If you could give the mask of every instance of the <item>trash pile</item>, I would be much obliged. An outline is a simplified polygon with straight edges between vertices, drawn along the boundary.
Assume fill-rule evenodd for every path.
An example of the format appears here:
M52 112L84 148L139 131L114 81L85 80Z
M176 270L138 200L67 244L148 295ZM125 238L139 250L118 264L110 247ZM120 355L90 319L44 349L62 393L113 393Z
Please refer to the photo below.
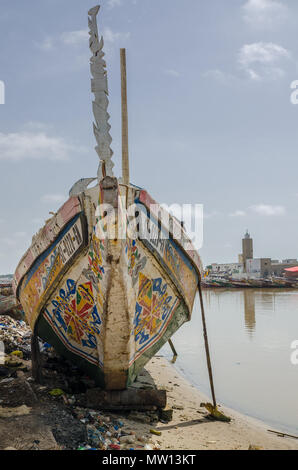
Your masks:
M139 434L134 429L133 431L131 422L129 426L125 425L124 421L114 416L109 416L93 410L87 410L82 408L76 407L74 411L77 418L86 425L87 435L87 442L79 446L77 450L152 450L157 448L157 446L147 442L151 439L147 436Z
M13 290L11 286L7 285L0 284L0 300L2 296L5 297L12 295L13 295Z
M17 300L13 292L12 282L4 283L0 281L0 315L9 315L16 319L21 320L19 319L24 319L24 313L21 304Z
M5 354L9 354L19 350L22 354L22 358L26 359L30 359L31 355L31 330L27 324L22 320L16 320L8 316L4 315L0 315L0 341L4 343Z
M0 315L0 342L4 342L3 361L0 365L0 408L3 412L2 420L6 411L12 409L17 411L21 407L30 407L34 412L22 418L30 421L31 417L39 420L41 426L45 426L51 430L53 438L61 450L154 450L160 448L159 443L152 440L161 434L154 429L159 420L159 415L156 409L142 412L129 410L116 412L90 409L86 402L86 393L91 389L96 387L95 383L74 365L64 358L57 355L54 349L50 345L39 340L41 355L43 384L38 384L33 380L31 366L31 328L23 321L14 319L5 315ZM5 432L0 420L0 434ZM34 429L32 425L32 438L34 442ZM26 436L30 441L30 432Z

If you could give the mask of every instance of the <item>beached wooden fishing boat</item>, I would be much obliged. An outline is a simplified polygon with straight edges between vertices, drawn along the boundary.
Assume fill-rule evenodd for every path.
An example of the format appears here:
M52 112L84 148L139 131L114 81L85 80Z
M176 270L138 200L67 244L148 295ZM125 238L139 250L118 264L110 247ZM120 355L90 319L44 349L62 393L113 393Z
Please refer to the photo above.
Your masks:
M89 11L92 87L95 97L93 108L95 118L94 133L98 144L96 150L100 159L97 184L91 188L87 187L95 178L83 179L74 185L70 192L70 198L33 238L32 244L19 263L14 276L14 290L23 307L27 320L35 334L51 344L56 351L68 358L81 368L102 387L111 390L124 389L132 383L142 368L184 322L190 320L197 288L201 278L201 264L199 256L192 246L181 224L162 209L145 190L130 184L128 168L125 69L122 59L123 147L123 177L118 179L113 176L113 169L109 119L107 78L103 50L103 39L98 37L96 16L100 7L94 7ZM134 211L129 217L127 209L132 207ZM181 238L173 236L180 231Z

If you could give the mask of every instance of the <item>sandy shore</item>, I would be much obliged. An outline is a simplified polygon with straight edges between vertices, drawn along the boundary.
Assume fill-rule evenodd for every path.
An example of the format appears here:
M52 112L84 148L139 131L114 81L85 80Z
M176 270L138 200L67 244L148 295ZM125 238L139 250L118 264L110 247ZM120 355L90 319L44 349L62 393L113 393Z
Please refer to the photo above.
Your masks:
M171 450L246 450L251 446L264 449L298 449L298 439L277 436L267 431L269 426L224 407L220 408L223 413L231 418L230 423L209 420L207 410L199 404L210 400L180 375L171 362L160 356L154 357L142 372L133 386L138 389L151 388L166 389L168 408L173 410L173 419L167 423L160 421L160 415L157 410L135 412L131 410L114 412L103 411L96 400L90 404L87 398L94 385L91 380L64 360L52 352L43 352L43 385L36 383L32 377L30 355L25 346L30 343L30 331L27 326L2 316L2 334L8 343L11 352L20 347L24 348L23 358L10 354L6 356L5 365L0 366L0 449L31 450L72 450L90 447L104 450L112 448L142 450L152 449Z
M247 450L251 446L259 447L265 450L277 450L298 449L298 439L278 437L267 431L269 426L224 407L220 407L221 411L232 419L230 423L210 421L205 418L208 413L205 409L200 407L201 402L211 401L206 396L202 394L193 386L187 382L165 358L156 356L146 367L159 388L165 388L168 392L168 406L174 408L173 419L170 423L166 424L159 423L156 429L162 432L161 436L156 437L155 441L165 450L171 449L178 450Z

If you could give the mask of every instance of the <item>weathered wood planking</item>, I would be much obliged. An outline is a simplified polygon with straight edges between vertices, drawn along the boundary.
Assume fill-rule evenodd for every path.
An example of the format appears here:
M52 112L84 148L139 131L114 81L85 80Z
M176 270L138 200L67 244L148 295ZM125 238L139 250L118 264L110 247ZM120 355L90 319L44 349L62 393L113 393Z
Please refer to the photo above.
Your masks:
M100 185L81 194L81 211L63 228L46 251L36 258L19 283L18 294L30 325L38 335L51 344L62 354L70 359L96 380L97 384L106 389L124 389L132 383L140 370L184 322L190 319L193 302L199 277L198 268L179 246L178 241L170 239L165 242L163 248L156 248L156 240L139 240L136 232L132 237L98 238L98 234L102 234L127 225L126 211L121 198L117 179L106 177ZM116 219L110 222L95 215L95 207L99 200L103 203L109 202L116 210ZM130 200L138 200L141 192L136 188L130 188ZM81 223L85 217L86 223Z

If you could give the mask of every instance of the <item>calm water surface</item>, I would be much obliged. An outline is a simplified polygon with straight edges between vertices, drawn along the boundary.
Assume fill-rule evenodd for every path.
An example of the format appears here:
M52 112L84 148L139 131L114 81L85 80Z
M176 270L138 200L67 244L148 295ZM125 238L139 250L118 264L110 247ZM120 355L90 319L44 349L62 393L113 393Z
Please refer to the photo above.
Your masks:
M290 360L292 351L291 342L298 339L298 291L274 289L237 289L233 290L207 289L203 291L206 317L217 401L250 416L263 420L274 428L298 434L298 365L292 365ZM203 338L199 300L197 296L191 322L184 325L172 338L179 355L175 365L192 383L210 397L210 393ZM169 347L165 346L162 351L168 358L171 354Z

